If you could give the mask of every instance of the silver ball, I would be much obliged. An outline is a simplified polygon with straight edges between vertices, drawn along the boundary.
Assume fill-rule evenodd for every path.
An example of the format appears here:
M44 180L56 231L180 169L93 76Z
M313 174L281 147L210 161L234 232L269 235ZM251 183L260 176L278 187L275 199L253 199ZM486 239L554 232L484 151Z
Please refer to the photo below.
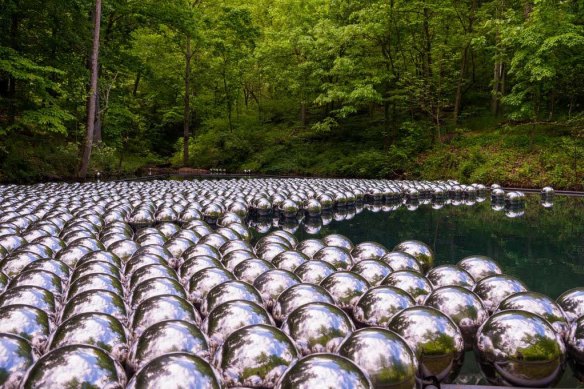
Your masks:
M150 298L141 303L135 310L132 319L132 327L134 335L138 336L142 334L145 329L156 323L166 320L183 320L197 325L202 321L198 313L188 301L177 296L171 295L162 295Z
M25 339L39 351L43 351L51 331L51 321L47 313L35 307L24 305L9 305L0 308L0 333L4 333L17 335Z
M28 389L43 388L93 387L106 388L119 388L126 385L126 377L123 368L104 351L96 347L84 345L68 345L51 351L36 362L28 372L21 387Z
M285 320L282 326L282 330L290 336L296 344L300 352L304 355L321 352L335 352L345 336L355 330L354 324L344 311L333 305L326 303L318 302L320 303L309 303L301 306L291 312Z
M526 286L519 280L513 277L505 275L496 275L485 278L476 284L473 291L482 300L485 307L489 312L493 313L504 299L514 294L527 291Z
M563 338L568 335L569 325L564 313L560 306L549 297L537 292L521 292L508 297L499 304L497 311L514 310L523 310L538 315L546 320Z
M208 335L211 349L214 350L224 342L225 338L238 329L251 325L258 324L275 325L270 315L266 312L264 308L254 302L242 300L236 300L224 303L218 306L210 312L203 322L201 329Z
M423 304L424 300L433 290L432 286L426 278L419 273L411 271L404 270L402 271L397 271L390 274L382 281L382 285L392 286L405 291L419 304Z
M308 239L301 242L297 245L295 249L300 252L307 256L307 257L312 259L314 255L318 251L326 246L322 240L318 239Z
M351 255L348 250L338 247L328 246L321 249L313 255L312 259L326 262L334 266L338 270L349 270L353 265L353 260Z
M355 263L363 260L370 259L381 259L388 251L385 247L378 243L372 242L364 242L358 244L352 249L350 253Z
M565 347L560 337L547 321L536 315L528 312L516 310L510 310L497 313L490 317L478 330L475 349L479 359L481 369L491 384L497 385L512 386L545 387L554 385L563 373L565 358Z
M144 281L136 286L133 291L130 299L132 308L136 308L141 303L149 298L162 295L174 295L183 298L187 298L185 291L181 284L175 279L163 277L156 277Z
M240 300L250 301L262 306L263 302L261 296L252 285L242 281L230 280L216 286L210 290L201 306L200 313L205 316L216 307L221 304L229 301Z
M294 272L302 281L302 282L314 284L320 284L320 282L328 276L334 273L336 269L333 265L327 262L316 260L311 260L300 265Z
M350 271L361 276L368 281L369 285L375 286L379 285L387 275L389 275L393 270L390 266L379 260L364 260L357 263L352 267Z
M127 389L155 389L162 388L169 389L192 388L219 389L222 387L218 372L213 368L203 359L193 354L181 352L177 352L160 356L150 361L137 372L128 384Z
M390 266L394 271L407 270L414 271L422 274L422 268L416 259L412 256L404 252L397 251L393 251L386 254L380 260Z
M146 329L138 339L132 350L130 358L130 363L134 369L138 369L142 367L147 363L155 358L169 353L184 352L196 355L203 358L208 358L209 354L209 349L207 340L204 334L193 324L185 321L177 320L167 320L155 324Z
M584 316L583 316L577 320L573 322L569 333L567 337L566 345L569 353L581 370L584 365Z
M351 240L343 235L337 234L331 234L322 238L323 243L328 246L338 247L346 249L350 252L354 246Z
M33 365L35 358L34 353L29 343L21 337L4 333L0 333L0 387L8 389L14 389L19 388L26 371Z
M127 323L127 309L122 297L112 292L105 290L88 290L90 291L83 292L70 299L64 307L61 314L61 322L79 314L93 312L104 313L113 316L123 323Z
M367 375L361 369L348 359L334 354L317 354L304 357L287 370L275 387L277 389L290 389L333 388L372 389L373 386Z
M197 272L190 278L188 287L189 295L189 300L198 306L203 302L208 292L214 287L226 281L235 279L234 275L225 269L221 268L206 268Z
M56 303L53 294L46 290L39 287L31 286L22 286L9 289L0 296L0 306L5 306L19 304L27 305L35 307L49 314L54 314L56 310Z
M157 264L153 264L142 267L134 272L131 277L129 281L129 288L132 295L137 286L144 282L152 279L161 277L166 278L178 280L175 270L168 266L164 265Z
M422 380L433 376L440 382L452 382L457 375L462 365L464 358L464 340L459 328L445 315L436 309L419 306L405 309L396 315L389 324L388 328L403 337L415 353L420 363L420 373Z
M267 261L257 258L251 258L243 261L236 266L233 271L235 277L240 280L248 283L253 284L258 277L269 270L274 269L273 265Z
M279 254L272 260L272 264L277 268L293 272L298 267L309 260L305 255L299 252L290 250L291 251L285 251Z
M409 294L400 289L388 286L379 286L370 289L359 299L353 310L353 315L356 321L362 324L370 326L376 326L383 327L387 325L396 314L404 309L415 306L415 302Z
M418 366L418 362L413 352L404 340L394 332L379 328L366 328L355 331L344 340L339 349L339 354L351 360L367 374L375 387L392 388L416 388L416 377Z
M79 278L69 286L67 299L69 300L83 292L91 290L107 290L121 296L124 294L123 287L121 281L110 275L97 273L93 273Z
M484 256L478 255L474 255L465 258L458 262L457 266L467 271L473 278L476 283L487 277L494 275L499 275L503 274L501 267L491 258Z
M225 341L217 351L213 360L213 364L222 371L223 382L227 386L272 387L278 380L287 368L297 360L299 354L292 340L281 331L274 327L262 324L256 324L239 329L228 336Z
M364 278L357 274L346 271L339 271L330 275L321 282L320 286L327 290L334 299L337 306L343 309L352 309L358 300L370 287L369 283Z
M437 288L445 286L460 286L470 290L474 287L475 283L474 279L469 273L457 266L453 265L443 265L431 269L426 275L426 277L430 282L434 288Z
M425 272L429 271L433 267L434 259L434 254L430 247L426 244L422 242L414 240L410 240L399 243L396 247L394 247L393 251L399 251L404 252L413 256L417 261L422 268L422 271Z
M334 304L334 300L326 290L320 286L307 283L300 283L292 286L280 294L273 308L272 315L276 321L282 322L292 311L304 304L315 302L324 302Z
M557 298L557 302L564 311L566 316L569 322L573 322L580 317L584 316L584 287L580 287L571 289L565 292Z
M447 286L436 289L429 295L425 301L425 305L436 309L449 317L460 329L464 338L466 350L471 350L475 339L477 330L489 316L479 297L469 290L459 286Z
M293 273L279 269L273 269L265 272L256 278L253 285L261 295L263 301L268 309L271 309L279 295L285 290L294 285L300 283L300 279Z

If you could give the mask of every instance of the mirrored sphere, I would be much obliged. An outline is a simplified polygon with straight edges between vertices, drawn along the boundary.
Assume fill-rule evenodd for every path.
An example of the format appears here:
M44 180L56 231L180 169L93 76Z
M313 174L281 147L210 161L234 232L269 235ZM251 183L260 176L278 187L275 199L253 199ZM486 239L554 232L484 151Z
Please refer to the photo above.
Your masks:
M325 278L320 284L320 286L327 290L334 300L337 306L343 309L352 309L358 300L370 287L369 283L362 277L358 274L346 271L338 271Z
M15 335L0 333L0 387L8 389L14 389L19 388L26 371L33 364L35 359L33 351L29 343L21 337Z
M479 255L474 255L465 258L458 262L457 266L467 271L473 278L476 283L487 277L494 275L499 275L503 274L502 270L498 264L491 258L485 256Z
M403 290L409 294L418 304L423 304L424 300L433 290L432 286L426 278L419 273L405 270L403 271L397 271L390 274L382 281L382 285L392 286Z
M22 387L27 389L38 388L78 388L82 387L93 388L121 388L125 386L126 378L123 368L104 351L96 347L84 345L69 345L54 350L45 355L34 364L25 377Z
M209 291L201 307L200 311L203 316L205 316L216 307L221 304L229 301L240 300L250 301L262 306L263 304L262 298L252 285L242 281L231 280L218 285Z
M221 370L224 383L227 386L269 387L273 387L289 365L295 362L299 355L294 343L286 334L274 327L261 324L257 324L242 328L229 335L214 356L213 364Z
M351 333L355 328L353 323L344 311L333 305L326 303L310 303L301 306L288 315L282 326L282 330L292 338L303 355L322 352L335 352L345 336Z
M584 315L572 324L569 334L568 333L566 344L570 355L578 366L576 367L584 374Z
M379 285L386 276L390 274L393 270L386 264L380 260L364 260L357 263L351 268L351 272L355 273L366 279L369 284L373 286Z
M379 286L370 289L361 297L355 306L353 312L353 316L357 322L370 326L374 326L385 327L397 313L407 308L415 306L415 302L411 296L406 292L397 288L389 286Z
M104 313L113 316L123 323L127 323L127 309L122 297L110 291L104 290L90 290L79 294L67 302L61 313L61 321L64 321L78 314L92 312Z
M366 374L349 359L333 354L315 354L303 358L286 371L275 387L277 389L311 389L315 388L332 389L370 389L374 387Z
M351 360L367 374L375 387L409 389L416 387L416 375L418 367L418 363L414 353L403 339L394 332L379 328L364 328L354 332L345 339L339 349L339 354Z
M205 389L219 389L222 387L219 375L206 361L195 355L188 353L177 352L160 356L152 360L137 372L128 384L127 389L158 389L162 388L169 389L198 388Z
M358 244L352 249L350 253L355 263L368 259L381 259L388 251L385 247L378 243L374 242L364 242Z
M460 286L470 290L474 287L475 283L474 279L469 273L455 265L443 265L431 269L426 275L426 277L430 282L434 288L437 288L445 286Z
M349 251L343 248L337 247L324 247L313 255L312 259L321 261L326 262L330 264L338 270L349 270L353 265L353 260Z
M265 272L256 278L253 285L260 294L267 308L271 309L279 295L285 290L294 285L300 283L300 279L295 274L285 270L276 269Z
M320 286L307 283L300 283L292 286L280 294L272 310L272 315L275 320L281 322L293 311L302 305L313 302L324 302L334 304L334 300L326 290Z
M565 347L560 337L547 321L536 315L528 312L516 310L509 310L494 314L480 327L477 334L476 349L482 371L491 383L497 385L533 387L545 387L553 385L561 376L563 372L565 359Z
M506 298L514 294L527 291L526 287L522 282L515 278L507 275L496 275L485 278L476 284L473 291L482 301L486 309L491 313L495 311L500 303Z
M167 320L181 320L197 324L201 322L200 315L188 301L177 296L171 295L163 295L150 298L141 303L136 309L132 318L132 327L134 334L138 336L148 327L159 322Z
M418 272L418 273L422 273L422 268L416 259L412 256L404 252L396 251L392 251L383 256L380 260L390 266L394 271L407 270Z
M422 270L424 273L428 271L433 267L434 259L434 254L430 247L426 244L422 242L414 240L410 240L399 243L396 247L394 247L393 251L399 251L404 252L413 256L417 261L422 268Z
M51 322L48 315L40 309L31 306L18 304L5 306L0 308L0 333L12 334L17 335L27 340L38 350L43 350L51 331Z
M584 287L580 287L571 289L565 292L557 298L557 302L564 311L567 318L571 323L576 320L580 317L584 316Z
M337 270L334 266L327 262L316 260L311 260L300 265L294 272L302 281L302 282L314 284L320 284L320 282L328 276L334 273Z
M464 360L464 340L459 328L444 314L434 308L418 306L406 309L397 314L388 325L389 329L402 336L415 353L420 363L419 373L424 380L434 376L439 382L450 382L456 378Z

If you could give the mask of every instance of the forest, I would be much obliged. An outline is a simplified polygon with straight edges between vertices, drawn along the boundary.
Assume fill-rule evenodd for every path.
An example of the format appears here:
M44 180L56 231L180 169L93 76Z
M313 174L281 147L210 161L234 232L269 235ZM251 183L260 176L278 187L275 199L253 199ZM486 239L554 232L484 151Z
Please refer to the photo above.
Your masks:
M182 167L202 169L221 168L233 173L249 169L258 173L381 178L436 179L454 178L464 182L502 183L506 185L584 189L584 2L578 0L65 0L0 0L0 181L18 183L96 176L127 177L149 170L168 171Z

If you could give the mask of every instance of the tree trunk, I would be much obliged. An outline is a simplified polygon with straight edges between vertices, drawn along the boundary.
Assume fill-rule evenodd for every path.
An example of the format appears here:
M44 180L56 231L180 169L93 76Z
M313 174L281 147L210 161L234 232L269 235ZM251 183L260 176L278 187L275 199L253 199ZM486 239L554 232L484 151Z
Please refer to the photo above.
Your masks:
M498 116L500 112L500 99L502 90L503 80L503 69L504 67L502 61L497 60L494 65L493 85L492 92L491 107L491 111L494 116Z
M462 97L462 91L465 77L467 58L469 46L467 44L463 50L462 57L460 67L460 75L457 83L457 87L455 96L455 100L453 116L453 120L455 124L458 122L458 118L460 113Z
M100 107L100 100L99 91L97 91L96 95L95 108L96 112L95 119L95 126L94 130L93 143L96 144L100 143L102 140L102 123Z
M85 178L88 170L91 154L93 142L95 123L98 80L98 69L99 53L100 33L101 11L101 0L96 0L95 3L94 24L93 35L93 43L91 57L91 69L90 92L88 98L87 126L84 146L79 175L80 178Z
M191 64L192 54L191 43L191 39L190 35L187 35L186 40L185 65L185 84L184 107L184 115L183 138L183 165L188 167L189 159L189 149L190 127L191 110L190 107L190 84Z

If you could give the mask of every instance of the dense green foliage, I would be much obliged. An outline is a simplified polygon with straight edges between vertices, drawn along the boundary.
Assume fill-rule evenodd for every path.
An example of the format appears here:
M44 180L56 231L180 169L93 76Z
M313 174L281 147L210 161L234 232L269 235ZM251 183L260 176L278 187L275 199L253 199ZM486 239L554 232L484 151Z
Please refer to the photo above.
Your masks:
M582 188L584 145L584 6L577 0L148 0L142 1L104 0L101 42L98 122L91 170L125 174L147 165L183 165L183 135L189 127L188 165L193 167L341 176L429 178L453 177L459 180ZM74 176L85 131L93 0L0 0L0 180L21 181Z

